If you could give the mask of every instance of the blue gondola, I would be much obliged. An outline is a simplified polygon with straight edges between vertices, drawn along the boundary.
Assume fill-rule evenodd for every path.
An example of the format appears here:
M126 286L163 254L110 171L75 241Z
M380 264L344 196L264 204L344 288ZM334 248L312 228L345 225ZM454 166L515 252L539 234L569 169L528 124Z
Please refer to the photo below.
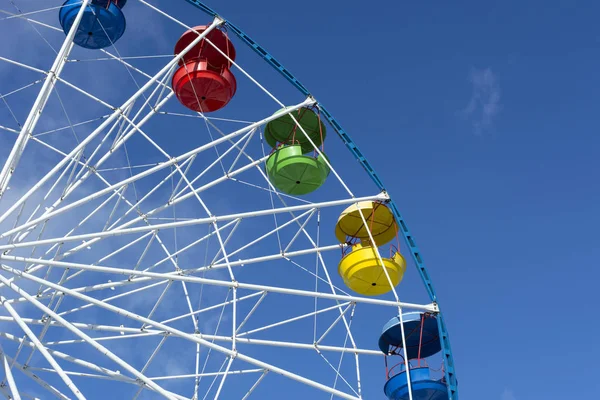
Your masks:
M127 2L127 0L92 0L92 3L96 4L103 7L107 7L109 3L113 3L122 9L125 5Z
M379 348L385 354L386 366L386 377L387 381L384 387L384 392L389 400L409 400L409 388L403 349L404 345L402 338L402 326L404 331L406 347L406 355L408 359L413 400L448 400L448 394L447 387L443 379L436 379L431 375L431 371L424 359L441 352L441 343L439 337L437 319L435 315L416 312L402 314L403 325L400 321L400 317L395 317L386 323L379 339ZM398 360L397 364L388 369L388 358Z
M431 378L429 367L423 367L419 368L410 368L410 379L412 386L412 396L413 400L448 400L447 386L440 380L435 380ZM409 396L408 381L406 371L405 371L390 378L384 387L384 394L391 400L409 400Z
M420 347L420 358L426 358L441 351L441 344L439 337L437 319L431 315L427 316L418 312L403 313L404 328L407 346L407 353L408 359L415 359L419 357L419 345ZM396 316L386 323L379 340L379 347L381 351L387 354L390 347L399 347L398 354L405 355L401 350L403 346L401 333L400 318ZM423 325L421 330L421 321L423 317Z
M73 40L75 44L88 49L101 49L112 45L122 36L125 31L126 25L126 19L121 9L125 4L127 0L92 0L85 10L77 31ZM60 9L59 18L63 31L67 34L74 22L81 5L81 0L67 0Z

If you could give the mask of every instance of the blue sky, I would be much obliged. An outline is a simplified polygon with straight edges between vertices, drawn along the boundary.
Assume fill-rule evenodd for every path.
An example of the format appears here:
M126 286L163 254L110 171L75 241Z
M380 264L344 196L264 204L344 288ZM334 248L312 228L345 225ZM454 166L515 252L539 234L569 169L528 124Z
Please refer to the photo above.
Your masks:
M329 1L314 5L261 0L248 2L236 1L208 4L239 26L280 60L340 121L380 175L413 231L437 290L450 332L462 399L525 400L593 397L600 388L594 375L599 349L586 340L594 337L597 324L591 322L593 285L599 278L593 264L598 258L597 234L599 189L593 182L599 171L597 130L600 121L593 109L597 104L600 34L595 18L600 8L591 1L580 2L575 11L557 2L504 2L493 5L470 1L459 4L374 1L367 3ZM365 370L365 399L382 396L380 384L384 366L379 363ZM171 40L173 33L156 26L155 41L143 50L153 51ZM387 319L374 319L356 334L363 337L378 331ZM256 108L237 109L232 102L232 113L256 116ZM419 285L412 269L403 285ZM177 12L188 13L192 8L181 0ZM364 176L357 177L354 187L369 183ZM198 10L198 24L209 20ZM142 159L148 155L140 151L130 156ZM223 200L223 213L233 204ZM548 385L549 376L561 382ZM349 160L334 152L339 161ZM286 278L275 275L273 282Z

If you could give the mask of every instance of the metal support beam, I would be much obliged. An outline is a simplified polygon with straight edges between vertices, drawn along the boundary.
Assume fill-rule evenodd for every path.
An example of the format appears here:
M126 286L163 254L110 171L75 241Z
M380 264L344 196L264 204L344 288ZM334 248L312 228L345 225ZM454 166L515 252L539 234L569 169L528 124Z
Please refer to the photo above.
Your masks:
M77 328L69 322L44 305L22 289L9 281L0 274L0 280L8 287L18 294L27 298L30 303L50 316L67 329L84 340L102 354L122 367L150 388L160 394L164 397L173 400L178 400L175 396L165 390L142 374L133 367L115 355L110 351ZM19 316L12 312L12 307L6 303L4 298L0 296L3 304L16 321L27 334L30 339L47 359L61 377L78 398L78 399L85 400L85 397L80 393L78 389L70 380L46 349ZM46 283L42 279L39 283Z
M260 368L267 369L293 380L342 398L352 400L361 400L358 398L283 369L257 359L215 344L199 337L148 319L136 314L85 295L73 291L32 275L4 266L3 269L16 275L63 292L66 294L87 302L93 303L102 308L140 322L153 325L157 328L186 340L200 344L207 348L220 352L231 358L237 358L244 362L252 364ZM30 302L50 315L64 326L96 348L103 348L105 355L115 357L112 353L68 322L57 315L17 286L0 275L0 280L8 287L22 296L27 297ZM117 362L151 387L168 398L173 398L153 382L148 380L136 370L124 363L120 359L114 358Z
M0 200L6 190L22 154L32 134L43 111L56 82L64 67L73 45L73 39L81 21L85 9L92 0L82 0L81 6L72 26L69 31L57 55L51 68L46 77L43 85L36 99L13 147L0 173Z
M126 110L147 90L162 77L170 71L185 55L189 51L207 35L213 29L222 24L222 20L216 18L207 29L190 43L182 52L177 55L149 80L133 95L120 107L115 109L113 113L71 151L63 160L58 163L40 180L25 194L11 205L0 218L0 222L6 218L40 187L71 159L77 154L101 132L110 124L118 118L123 117L124 110Z
M12 399L17 400L21 400L21 398L12 374L11 367L9 364L7 356L4 353L2 346L0 346L0 355L6 376L6 380L10 389L11 393Z
M179 270L167 273L159 273L136 271L130 269L116 268L67 262L20 257L5 255L0 255L0 259L8 261L14 261L28 263L34 263L68 269L77 269L129 276L133 275L143 277L139 281L155 279L162 280L167 279L175 281L191 282L212 285L220 287L234 288L258 291L262 291L308 297L316 297L331 300L370 304L393 307L399 307L429 312L435 312L436 308L433 304L424 305L420 304L390 301L373 298L333 294L327 293L252 284L235 281L226 281L183 275ZM0 265L0 269L11 273L16 276L36 280L37 278L30 274L10 267L6 265ZM54 284L50 284L44 281L44 285L52 288L56 285L60 291L65 293L70 292L81 294L73 290ZM0 281L6 281L0 275Z
M6 299L4 296L0 296L0 302L8 312L14 319L17 324L29 338L35 346L49 363L67 386L79 400L85 400L85 398L77 387L65 373L64 371L54 358L41 343L37 337L23 321L10 304L6 303ZM0 275L0 279L5 279L5 278Z
M213 224L217 222L256 217L266 216L291 212L310 210L319 208L332 207L350 204L362 201L383 201L387 200L387 196L384 192L376 195L368 196L357 198L351 198L315 203L310 203L293 206L259 210L255 211L224 215L215 215L205 218L198 218L168 223L149 225L137 227L111 230L92 233L47 239L29 242L14 243L0 246L0 251L11 250L17 248L69 242L76 241L85 241L98 238L154 231L205 224ZM30 223L29 222L16 229L0 234L0 239L9 236Z

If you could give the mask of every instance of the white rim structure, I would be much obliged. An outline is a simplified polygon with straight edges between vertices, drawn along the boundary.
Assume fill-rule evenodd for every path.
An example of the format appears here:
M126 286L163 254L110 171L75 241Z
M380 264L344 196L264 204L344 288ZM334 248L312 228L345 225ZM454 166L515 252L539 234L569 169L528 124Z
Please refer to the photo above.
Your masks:
M122 9L127 21L125 34L112 44L92 51L75 44L81 24L89 24L85 10L103 0L83 0L69 3L76 8L70 28L63 30L58 17L65 0L8 0L0 6L0 31L6 39L0 51L0 120L2 168L0 182L0 396L10 399L49 398L179 399L326 398L365 399L381 396L386 371L377 340L387 320L413 310L437 316L441 349L439 380L447 385L448 399L459 399L448 334L434 290L415 241L383 183L338 121L289 71L245 33L198 0L129 0ZM404 280L387 294L367 297L348 289L336 269L347 244L337 243L333 229L342 210L366 201L384 203L393 213L404 243L399 249L416 268L407 270ZM308 107L317 114L329 133L323 146L317 146L301 125L298 135L304 135L330 171L325 184L308 195L286 194L274 186L264 167L272 152L265 136L265 125L283 116ZM171 81L187 52L203 40L228 60L238 88L228 105L215 113L191 111L178 102ZM238 52L234 60L206 38L213 29L225 32ZM181 53L172 54L179 35L199 24L208 26ZM416 400L408 378L408 398ZM380 265L388 255L376 251Z

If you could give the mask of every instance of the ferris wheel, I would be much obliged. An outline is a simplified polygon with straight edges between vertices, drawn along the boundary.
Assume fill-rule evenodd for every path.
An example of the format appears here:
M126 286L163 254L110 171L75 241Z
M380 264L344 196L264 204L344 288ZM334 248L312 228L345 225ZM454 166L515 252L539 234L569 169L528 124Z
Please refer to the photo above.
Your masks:
M330 398L410 400L458 400L457 382L447 329L432 284L416 242L377 173L333 115L290 71L242 30L198 0L5 0L0 7L0 27L6 36L0 51L0 120L2 169L0 184L0 396L9 399L213 399Z

